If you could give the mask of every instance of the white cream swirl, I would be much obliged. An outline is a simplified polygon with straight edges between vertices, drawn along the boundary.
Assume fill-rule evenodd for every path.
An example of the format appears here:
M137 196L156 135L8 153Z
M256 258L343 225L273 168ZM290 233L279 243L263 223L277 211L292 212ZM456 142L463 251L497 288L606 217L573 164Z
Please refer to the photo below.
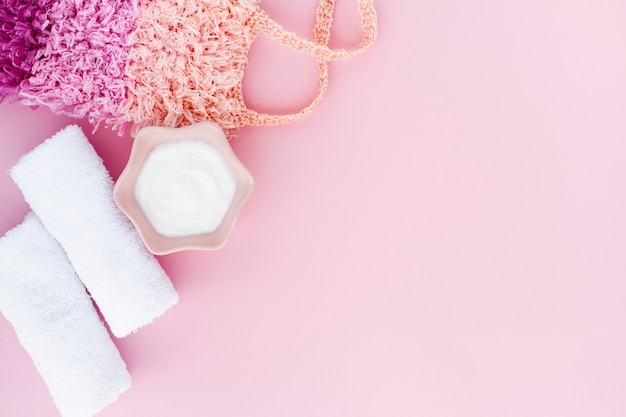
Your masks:
M154 148L147 157L138 176L135 187L135 198L149 221L158 233L167 237L179 237L213 232L219 227L232 202L236 189L236 179L220 153L215 147L203 140L192 139L162 144Z

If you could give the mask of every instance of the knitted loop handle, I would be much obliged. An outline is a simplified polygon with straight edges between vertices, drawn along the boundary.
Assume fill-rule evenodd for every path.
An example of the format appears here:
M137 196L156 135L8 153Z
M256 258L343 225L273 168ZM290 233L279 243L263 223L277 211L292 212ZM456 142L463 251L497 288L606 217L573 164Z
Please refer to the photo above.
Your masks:
M253 17L255 29L270 38L297 51L305 53L317 59L319 70L319 87L311 103L297 113L282 115L263 114L247 108L244 110L245 118L245 124L256 125L272 125L288 123L299 119L312 112L318 105L322 99L327 89L329 81L329 62L348 58L359 54L366 50L374 41L377 35L377 17L373 4L373 0L357 0L359 13L363 30L362 39L356 47L350 50L329 48L328 45L335 6L335 0L320 0L316 13L316 20L314 30L314 41L303 39L294 34L285 30L265 12L259 8Z

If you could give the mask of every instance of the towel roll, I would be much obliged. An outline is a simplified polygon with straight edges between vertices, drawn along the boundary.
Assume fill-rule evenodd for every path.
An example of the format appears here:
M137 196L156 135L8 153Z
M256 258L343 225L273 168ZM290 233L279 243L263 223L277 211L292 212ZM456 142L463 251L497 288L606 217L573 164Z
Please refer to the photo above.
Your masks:
M45 229L33 213L27 216L22 224L9 231L0 241L0 311L12 325L21 343L29 354L48 387L52 397L63 417L91 417L113 402L130 387L131 381L125 365L95 309L91 300L60 245Z
M21 158L19 162L10 170L10 174L22 192L26 200L46 228L61 244L78 275L88 289L115 336L122 337L151 322L177 302L178 296L169 279L153 255L148 252L132 224L115 204L112 196L113 182L101 159L78 126L70 125Z

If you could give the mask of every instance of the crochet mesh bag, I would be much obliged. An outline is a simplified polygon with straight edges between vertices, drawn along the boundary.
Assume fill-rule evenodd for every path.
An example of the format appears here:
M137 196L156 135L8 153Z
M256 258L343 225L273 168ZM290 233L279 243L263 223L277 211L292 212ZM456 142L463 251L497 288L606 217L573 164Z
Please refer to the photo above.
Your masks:
M356 55L366 49L376 38L376 15L372 0L356 0L364 32L362 40L354 50L332 50L328 46L335 0L319 0L313 41L306 40L286 31L263 11L254 0L3 0L0 10L0 101L12 97L28 106L47 106L57 113L87 119L96 127L102 123L123 132L130 126L132 135L145 126L179 127L206 120L217 122L231 137L240 126L279 124L298 119L312 111L320 101L328 84L328 62ZM261 33L278 42L315 57L320 69L319 89L311 104L297 113L288 115L261 114L247 108L243 100L241 83L249 49L256 36Z

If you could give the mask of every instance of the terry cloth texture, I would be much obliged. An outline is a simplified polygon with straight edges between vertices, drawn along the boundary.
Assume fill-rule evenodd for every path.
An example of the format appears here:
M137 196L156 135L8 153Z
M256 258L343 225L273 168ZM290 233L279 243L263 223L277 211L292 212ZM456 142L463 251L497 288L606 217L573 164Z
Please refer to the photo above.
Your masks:
M29 354L48 387L52 397L63 417L91 417L116 400L118 396L130 387L131 381L125 365L102 322L98 316L91 300L60 245L46 230L35 215L30 213L21 224L8 232L0 241L0 311L12 325L22 345Z
M151 322L172 306L177 303L178 295L169 279L153 255L148 252L132 224L113 201L113 182L101 159L78 126L71 125L61 131L27 154L11 169L10 174L22 192L26 200L46 228L61 244L78 275L88 289L115 336L122 337Z

